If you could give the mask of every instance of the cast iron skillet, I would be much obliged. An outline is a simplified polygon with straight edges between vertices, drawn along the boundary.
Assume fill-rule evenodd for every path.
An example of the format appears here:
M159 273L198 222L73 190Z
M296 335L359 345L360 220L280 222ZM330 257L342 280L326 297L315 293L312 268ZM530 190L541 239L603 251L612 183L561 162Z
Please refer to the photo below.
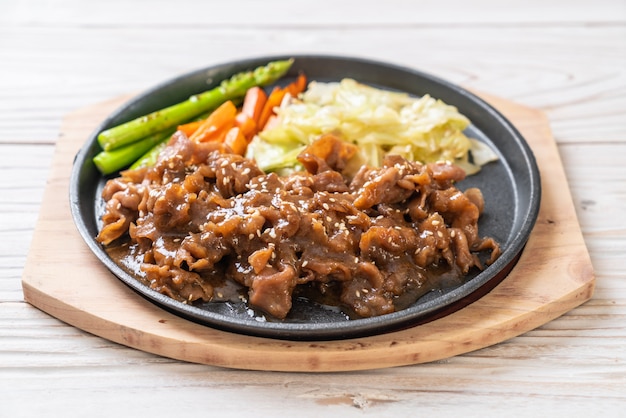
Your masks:
M526 242L537 218L541 193L539 172L532 152L522 136L506 118L480 98L457 86L428 74L399 66L364 59L329 56L298 55L263 57L236 61L195 71L163 83L129 101L104 120L90 136L76 157L70 181L70 195L71 211L78 230L92 251L111 272L132 289L159 306L184 318L212 327L232 332L272 338L298 340L325 340L350 338L384 333L416 325L446 314L472 302L493 288L512 269ZM95 136L102 130L186 99L192 95L208 89L235 73L257 67L270 61L295 57L294 65L281 84L292 81L301 69L305 71L309 80L336 81L346 77L375 86L404 91L417 96L428 94L456 107L473 122L465 133L490 145L499 154L499 160L484 167L481 172L459 183L458 188L480 187L487 203L479 225L481 236L493 236L501 245L503 253L495 263L457 287L438 289L427 294L407 309L379 317L351 320L339 310L318 305L303 299L296 299L290 315L284 321L271 321L255 313L242 303L207 303L197 306L183 304L150 289L118 266L94 238L98 232L103 205L99 194L107 178L100 175L91 160L100 150Z

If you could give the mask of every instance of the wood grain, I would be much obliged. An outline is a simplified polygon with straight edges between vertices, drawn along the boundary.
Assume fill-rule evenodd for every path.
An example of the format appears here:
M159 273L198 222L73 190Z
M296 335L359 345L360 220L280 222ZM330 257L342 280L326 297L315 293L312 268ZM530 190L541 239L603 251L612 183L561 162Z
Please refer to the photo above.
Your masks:
M626 166L623 162L626 151L626 3L622 0L500 2L485 0L412 1L372 2L332 1L331 11L308 2L231 0L224 2L191 0L163 1L0 0L0 416L23 417L43 416L140 416L163 417L203 413L231 416L275 417L279 413L303 418L378 416L488 417L493 416L621 417L626 409L626 217ZM541 110L548 118L563 162L570 190L597 279L593 298L560 318L502 343L444 360L412 366L329 374L279 373L233 370L183 362L129 348L65 324L24 302L21 281L63 117L69 112L125 93L138 91L193 69L241 57L292 52L336 53L371 57L428 71L451 81Z
M0 17L0 22L7 21L13 23L93 26L106 24L114 27L163 25L178 26L223 26L256 27L355 25L353 26L460 24L473 25L523 23L582 22L596 22L605 23L622 21L625 7L623 2L612 0L597 0L592 7L585 7L588 3L584 0L555 0L547 4L541 0L528 0L523 3L504 4L490 0L474 0L464 13L452 13L449 11L461 9L464 2L460 0L448 0L445 4L435 0L422 0L419 5L420 13L406 13L414 6L412 0L387 0L383 13L378 2L361 2L357 8L350 0L318 0L313 8L306 4L293 4L278 0L227 2L199 2L191 0L180 0L173 6L168 0L138 1L146 7L127 7L127 0L112 0L87 7L79 0L65 0L62 8L44 0L30 0L7 4ZM167 14L162 13L163 9L169 9ZM567 8L570 12L562 13Z
M4 38L0 70L0 126L0 142L53 144L59 131L61 118L70 111L132 91L143 91L163 81L196 69L237 59L264 55L302 53L320 53L372 58L425 71L466 87L490 93L545 112L549 119L558 144L589 141L620 142L626 135L626 125L620 122L626 112L626 57L622 39L626 39L626 25L590 24L567 26L527 25L523 24L486 26L472 22L472 16L485 15L478 7L466 16L447 13L447 4L441 15L465 20L463 24L424 25L419 23L419 16L410 17L417 23L390 27L384 24L356 26L348 24L306 25L280 27L270 26L240 26L203 24L172 26L163 16L152 24L125 25L117 22L105 23L117 9L107 6L107 14L89 14L89 19L100 20L91 24L71 20L66 9L47 14L36 7L23 16L29 23L22 27L0 25L0 44ZM70 23L50 25L56 15L63 13ZM37 45L47 45L30 54L24 53ZM28 80L16 86L15 79ZM309 18L322 20L322 15ZM517 18L510 12L509 19Z
M242 369L286 371L341 371L379 368L435 361L489 346L531 330L563 314L591 298L594 285L593 271L578 223L559 156L545 117L541 112L491 97L490 101L509 117L524 134L536 154L542 175L543 199L537 224L517 265L507 278L491 292L476 302L450 315L410 329L379 336L327 342L303 342L274 340L227 333L196 324L167 313L130 291L101 265L83 242L73 227L66 199L59 199L59 195L67 195L68 179L73 157L92 128L125 98L83 109L66 117L53 162L53 166L22 280L25 298L28 302L62 320L87 331L134 348L185 361ZM61 250L57 244L60 239L65 243ZM68 264L73 266L69 274L65 268Z

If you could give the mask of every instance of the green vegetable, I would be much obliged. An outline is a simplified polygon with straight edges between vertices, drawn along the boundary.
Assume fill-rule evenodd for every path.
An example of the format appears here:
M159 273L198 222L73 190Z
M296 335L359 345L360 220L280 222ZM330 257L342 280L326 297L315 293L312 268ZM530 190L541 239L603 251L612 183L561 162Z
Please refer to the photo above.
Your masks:
M284 60L271 62L254 70L237 74L229 79L222 82L219 86L200 94L192 96L185 101L157 111L101 132L98 136L98 141L104 151L111 151L137 141L147 136L176 126L218 106L227 100L235 99L244 96L248 89L255 86L263 86L273 83L285 74L292 65L293 60Z
M247 156L252 155L257 164L263 171L268 172L273 171L282 175L286 175L294 171L298 171L301 167L300 163L297 161L297 157L304 149L306 146L296 142L281 144L270 144L261 140L257 135L249 144L246 152Z
M107 175L129 166L139 158L159 144L167 142L175 130L170 128L167 131L161 132L148 136L141 140L125 146L108 151L102 151L93 158L93 162L102 174Z
M463 164L469 174L478 171L479 166L470 162L468 156L478 141L472 141L462 132L471 122L454 107L427 95L417 98L404 93L383 90L362 84L348 78L337 82L329 83L311 82L307 90L299 99L283 104L277 111L278 122L269 129L261 132L250 145L246 156L255 159L262 170L285 173L298 168L297 151L324 134L332 132L344 140L359 146L355 161L378 168L387 154L398 154L410 160L425 163L444 160ZM482 147L480 161L484 163L496 155L487 147Z
M149 150L132 164L128 169L138 169L138 168L154 166L155 165L162 150L166 147L168 142L168 138L165 138L163 141L157 144Z
M163 141L158 143L135 161L128 169L135 169L145 167L149 167L155 165L157 161L160 154L167 145L170 137L166 137ZM193 121L197 121L205 119L209 116L211 112L206 112L193 119ZM237 105L237 101L233 102Z

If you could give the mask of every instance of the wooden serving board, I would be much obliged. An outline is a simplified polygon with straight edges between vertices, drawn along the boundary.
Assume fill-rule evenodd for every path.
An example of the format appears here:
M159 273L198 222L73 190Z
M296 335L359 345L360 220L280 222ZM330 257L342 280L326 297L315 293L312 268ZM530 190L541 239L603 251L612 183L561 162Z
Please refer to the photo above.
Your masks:
M541 172L543 194L538 220L518 263L503 281L480 299L448 315L409 329L371 337L319 342L287 341L247 336L221 331L183 319L167 312L136 294L110 273L91 252L75 228L70 214L68 184L74 156L98 123L130 97L124 97L78 110L68 115L64 120L22 280L25 301L61 320L96 335L144 351L175 359L224 367L255 370L327 372L381 368L435 361L493 345L538 327L556 318L591 298L595 280L591 263L580 229L560 157L546 117L542 112L500 99L481 95L508 117L524 135L534 152Z

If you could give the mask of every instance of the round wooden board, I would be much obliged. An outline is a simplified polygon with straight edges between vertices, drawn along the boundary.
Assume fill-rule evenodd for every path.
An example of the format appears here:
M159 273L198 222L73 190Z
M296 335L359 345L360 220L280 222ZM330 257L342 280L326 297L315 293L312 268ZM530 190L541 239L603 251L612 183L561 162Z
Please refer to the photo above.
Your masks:
M75 228L70 213L68 194L69 177L74 156L96 125L129 97L123 97L76 111L65 118L57 145L38 220L22 278L23 291L27 302L67 323L104 338L148 352L180 360L232 368L256 370L325 372L381 368L435 361L493 345L543 325L588 300L592 295L595 281L592 267L579 225L560 158L545 115L541 112L497 98L481 95L510 119L526 138L535 154L542 177L543 196L538 220L518 263L506 278L490 292L474 302L450 314L408 329L371 337L319 342L274 340L224 332L188 321L165 311L131 291L108 271L90 251Z

